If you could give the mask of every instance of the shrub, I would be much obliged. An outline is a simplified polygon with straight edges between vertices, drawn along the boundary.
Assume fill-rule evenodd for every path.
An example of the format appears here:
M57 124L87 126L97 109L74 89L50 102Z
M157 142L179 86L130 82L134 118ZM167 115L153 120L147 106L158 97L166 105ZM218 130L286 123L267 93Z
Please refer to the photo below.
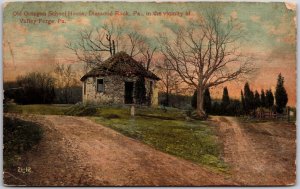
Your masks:
M97 112L97 108L95 106L89 105L85 105L81 103L77 103L79 104L76 104L67 109L65 113L64 113L65 115L78 116L92 116L96 114Z
M12 93L16 95L10 98L14 98L17 103L22 104L51 104L53 101L55 97L54 86L55 79L51 76L49 74L43 73L34 72L27 74L28 75L18 77L17 80L18 90L14 90Z

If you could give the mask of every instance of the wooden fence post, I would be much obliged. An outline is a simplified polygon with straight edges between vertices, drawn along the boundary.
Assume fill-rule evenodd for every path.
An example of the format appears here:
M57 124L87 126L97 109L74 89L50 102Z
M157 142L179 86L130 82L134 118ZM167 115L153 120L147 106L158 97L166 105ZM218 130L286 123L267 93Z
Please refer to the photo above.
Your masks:
M131 116L135 116L135 109L134 105L131 105Z

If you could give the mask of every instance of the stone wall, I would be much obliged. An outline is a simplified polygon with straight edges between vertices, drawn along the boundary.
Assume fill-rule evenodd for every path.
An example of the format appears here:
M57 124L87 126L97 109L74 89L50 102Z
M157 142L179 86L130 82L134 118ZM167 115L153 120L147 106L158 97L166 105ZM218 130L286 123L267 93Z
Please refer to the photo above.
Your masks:
M84 82L82 82L83 103L87 103L108 104L124 104L125 86L125 81L128 81L135 82L137 78L130 78L118 76L107 76L103 77L91 77L87 78ZM158 104L157 95L158 97L158 92L156 88L156 81L149 79L145 79L145 82L146 94L149 99L149 95L151 92L151 97L150 95L152 105L156 105ZM98 93L96 83L97 85L97 79L104 79L104 92L99 92ZM152 91L150 88L150 81L152 81ZM133 89L133 95L134 93L134 87Z
M123 78L121 78L117 76L106 76L104 77L91 77L87 78L83 84L83 86L85 82L86 88L86 92L83 96L83 102L86 103L94 103L105 104L120 103L120 104L124 103L124 92L125 88ZM104 79L104 92L98 92L97 89L97 79Z

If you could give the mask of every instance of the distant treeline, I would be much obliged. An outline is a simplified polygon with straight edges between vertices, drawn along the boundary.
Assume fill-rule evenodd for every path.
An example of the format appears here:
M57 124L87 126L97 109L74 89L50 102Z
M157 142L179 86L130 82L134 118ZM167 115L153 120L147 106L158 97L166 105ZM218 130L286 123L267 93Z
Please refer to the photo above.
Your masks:
M288 96L284 87L284 78L279 74L277 81L276 89L274 95L271 89L266 90L262 89L260 93L257 90L253 91L251 90L248 81L244 86L244 90L241 90L241 96L240 100L234 99L236 100L230 99L229 94L227 87L224 87L223 92L222 101L216 101L212 102L209 89L206 89L204 93L204 100L203 107L207 114L216 115L230 115L234 116L245 115L255 115L255 111L259 108L265 108L271 111L279 113L283 113L284 109L288 101ZM197 92L195 92L191 101L193 109L197 107Z
M264 90L263 88L259 93L257 90L252 91L248 82L244 84L244 88L245 89L241 90L241 95L240 99L234 99L230 98L228 88L224 86L223 92L222 99L211 99L210 92L207 88L204 93L204 98L203 107L206 113L210 115L226 115L230 116L251 115L255 115L255 111L259 108L264 108L270 111L282 113L288 101L288 97L286 91L284 87L284 78L279 74L277 81L277 85L274 94L271 89ZM166 93L159 93L159 101L161 105L174 107L184 109L194 108L195 110L197 107L197 91L195 91L193 96L187 96L181 95L169 94L168 99Z
M82 101L82 87L77 85L65 83L61 83L57 85L56 79L50 74L34 72L17 78L16 82L4 82L4 92L5 102L12 99L19 104L50 104L54 103L61 104L72 104ZM206 113L212 115L229 115L234 116L255 114L256 108L265 108L271 111L282 113L288 101L288 97L284 85L284 78L279 74L277 81L277 85L274 94L271 89L265 90L261 89L260 94L257 90L253 91L250 88L249 83L245 83L244 88L241 92L241 96L240 99L231 99L227 87L224 87L223 92L222 100L212 100L211 98L209 89L206 89L204 93L204 98L203 107ZM196 109L197 105L197 92L195 91L194 95L190 96L173 94L159 93L158 98L160 105L173 107L187 110L192 108Z
M176 94L172 94L162 93L163 92L159 93L158 98L159 104L162 106L167 106L182 109L190 109L191 107L191 102L192 96L182 95Z
M4 95L5 101L11 100L13 99L16 103L21 104L46 104L59 103L57 104L75 103L80 102L82 98L82 90L81 86L72 85L62 88L56 86L55 78L48 74L44 73L33 72L28 74L24 76L18 77L16 81L12 82L4 82Z

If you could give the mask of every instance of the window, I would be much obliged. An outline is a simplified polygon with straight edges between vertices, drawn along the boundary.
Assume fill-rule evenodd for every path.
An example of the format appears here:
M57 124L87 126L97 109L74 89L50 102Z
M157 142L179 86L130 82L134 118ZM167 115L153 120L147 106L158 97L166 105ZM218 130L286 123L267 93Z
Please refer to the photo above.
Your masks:
M153 81L150 81L150 85L149 96L151 96L153 92Z
M104 80L102 79L97 79L97 92L104 92Z

